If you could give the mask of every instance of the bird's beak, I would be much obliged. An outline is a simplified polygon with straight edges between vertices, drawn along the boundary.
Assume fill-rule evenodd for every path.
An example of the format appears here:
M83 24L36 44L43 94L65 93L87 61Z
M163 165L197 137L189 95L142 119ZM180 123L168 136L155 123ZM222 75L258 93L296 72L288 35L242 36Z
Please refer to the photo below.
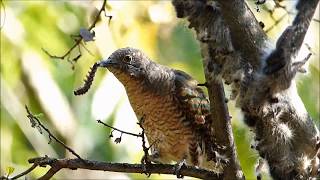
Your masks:
M99 64L100 67L106 67L107 68L111 66L119 64L116 62L116 61L109 57L108 59L100 61Z

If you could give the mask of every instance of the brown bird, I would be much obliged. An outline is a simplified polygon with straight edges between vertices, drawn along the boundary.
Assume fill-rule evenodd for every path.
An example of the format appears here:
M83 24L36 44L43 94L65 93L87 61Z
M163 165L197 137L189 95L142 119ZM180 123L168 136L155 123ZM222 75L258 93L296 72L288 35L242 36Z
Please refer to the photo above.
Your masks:
M129 48L123 48L115 51L108 59L101 61L94 66L86 81L89 87L80 89L74 92L77 95L85 93L89 88L93 79L94 74L98 66L105 67L114 74L119 81L124 85L131 105L138 118L144 117L142 122L149 144L152 144L151 151L150 160L157 163L186 162L187 164L209 169L220 172L222 167L220 161L224 158L218 154L219 147L212 140L213 133L210 127L211 122L210 107L209 101L202 89L196 85L199 83L189 75L182 71L166 67L151 61L144 53L137 49Z

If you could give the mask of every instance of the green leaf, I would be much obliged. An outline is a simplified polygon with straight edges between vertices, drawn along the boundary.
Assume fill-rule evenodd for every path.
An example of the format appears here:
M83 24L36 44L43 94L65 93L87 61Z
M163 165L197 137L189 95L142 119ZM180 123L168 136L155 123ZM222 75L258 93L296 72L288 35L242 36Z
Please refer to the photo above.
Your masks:
M6 166L7 177L13 173L15 169L14 167L8 166L7 168Z

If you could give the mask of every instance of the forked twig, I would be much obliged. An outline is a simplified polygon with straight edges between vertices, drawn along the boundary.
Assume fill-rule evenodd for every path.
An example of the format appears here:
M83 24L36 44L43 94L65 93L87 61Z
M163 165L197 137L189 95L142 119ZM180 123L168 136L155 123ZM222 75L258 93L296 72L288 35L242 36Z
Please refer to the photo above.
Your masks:
M74 36L79 38L74 40L76 41L75 42L70 49L61 56L53 55L48 52L48 51L43 48L42 49L49 57L54 59L58 59L65 60L63 59L67 58L68 62L70 62L73 66L75 61L76 62L81 56L81 51L79 50L77 57L76 55L71 61L69 58L71 54L71 53L77 46L80 49L81 41L82 43L83 37L80 35L76 35ZM105 12L105 9L107 0L104 0L102 5L95 18L93 22L88 29L86 29L87 32L91 32L91 31L96 25L96 24L99 20L100 16L102 12ZM105 16L109 18L109 24L113 16Z
M32 114L27 106L25 106L26 110L28 115L26 116L29 118L32 127L37 127L38 129L42 129L46 131L48 134L49 138L49 142L51 142L51 139L53 139L61 145L71 153L78 158L82 160L83 160L76 152L65 144L60 140L53 135L48 128L45 127L40 121L37 117ZM40 132L42 133L41 130Z

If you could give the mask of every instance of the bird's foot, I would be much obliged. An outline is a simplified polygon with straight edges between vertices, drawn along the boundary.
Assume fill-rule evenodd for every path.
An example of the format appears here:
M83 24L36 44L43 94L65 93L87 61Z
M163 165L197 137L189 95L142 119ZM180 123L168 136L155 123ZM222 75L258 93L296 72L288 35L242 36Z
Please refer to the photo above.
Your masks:
M147 177L150 177L151 173L149 171L149 165L151 165L151 161L148 155L147 156L145 155L141 158L142 170L143 168L143 173L147 175Z
M151 174L148 170L149 165L153 164L152 163L152 162L160 164L161 163L159 159L160 157L160 155L158 151L153 151L151 155L148 154L143 156L141 159L141 162L144 173L145 174L149 177Z
M186 166L186 159L181 160L183 161L177 162L177 163L174 168L175 169L175 173L178 179L179 178L183 178L183 175L181 173L181 168L184 166Z

